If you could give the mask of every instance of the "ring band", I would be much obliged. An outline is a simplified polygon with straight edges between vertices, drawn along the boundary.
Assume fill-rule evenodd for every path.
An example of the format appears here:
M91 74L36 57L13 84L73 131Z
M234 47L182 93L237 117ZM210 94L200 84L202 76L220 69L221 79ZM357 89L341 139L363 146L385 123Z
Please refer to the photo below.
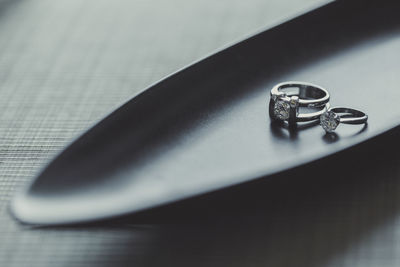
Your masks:
M269 106L269 113L271 118L277 120L289 121L289 124L300 122L316 120L329 109L329 98L330 100L329 92L325 89L319 86L310 83L302 82L290 81L277 84L271 90L270 94L271 96ZM299 107L306 107L318 109L318 111L309 113L299 113ZM298 88L298 92L287 92L281 91L288 88Z
M368 121L368 116L364 112L350 108L336 107L329 109L321 115L320 119L320 123L324 130L328 133L334 132L337 127L340 123L349 124L364 124Z

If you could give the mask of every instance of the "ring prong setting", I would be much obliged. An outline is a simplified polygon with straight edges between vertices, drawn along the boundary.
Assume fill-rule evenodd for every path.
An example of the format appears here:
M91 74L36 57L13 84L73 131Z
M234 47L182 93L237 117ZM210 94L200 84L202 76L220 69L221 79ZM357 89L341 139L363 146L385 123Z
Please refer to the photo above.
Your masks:
M291 95L290 100L289 102L291 107L293 108L297 108L299 104L299 97L297 96L292 96Z
M340 123L340 116L334 112L330 110L328 110L321 115L320 120L320 124L324 130L328 133L333 133Z

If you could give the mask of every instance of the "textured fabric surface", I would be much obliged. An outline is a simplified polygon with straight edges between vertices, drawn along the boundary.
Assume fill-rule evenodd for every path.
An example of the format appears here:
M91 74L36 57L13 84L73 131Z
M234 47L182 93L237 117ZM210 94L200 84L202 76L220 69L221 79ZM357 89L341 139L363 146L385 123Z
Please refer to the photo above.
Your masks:
M52 229L35 229L19 225L10 217L7 209L9 200L18 187L30 181L34 176L52 157L89 126L151 83L205 55L260 28L283 19L313 5L317 1L296 1L290 4L277 1L161 1L124 1L46 1L2 0L0 4L0 215L0 266L115 266L119 263L148 261L154 256L150 250L154 231L151 226L107 229L56 230Z
M231 236L235 223L221 233L218 227L205 234L192 225L134 224L104 225L64 228L42 228L20 225L9 216L8 203L17 188L33 179L35 174L74 138L113 109L155 81L197 59L262 27L272 24L314 5L319 1L265 1L261 0L241 1L187 1L183 0L163 1L100 0L96 1L4 0L0 2L0 259L0 266L128 266L171 266L206 265L223 266L343 266L396 266L399 262L398 250L400 237L397 219L390 219L388 227L377 228L350 245L348 239L359 232L360 222L380 215L381 208L392 204L383 199L367 199L357 194L357 187L350 188L355 194L350 211L339 208L348 204L339 202L329 203L328 207L335 209L333 214L321 214L302 232L292 231L297 214L287 220L279 220L263 233L248 228L248 233ZM278 243L262 243L256 236L265 234ZM334 229L334 234L324 236L319 230L327 226ZM312 247L302 245L302 239L313 236ZM279 242L278 235L283 235L283 240L294 240L288 246ZM335 256L324 257L334 246ZM364 210L363 204L369 207L374 204L376 200L375 209ZM177 232L181 234L178 242L172 234ZM375 188L382 193L389 188ZM282 248L291 249L293 253L286 253Z

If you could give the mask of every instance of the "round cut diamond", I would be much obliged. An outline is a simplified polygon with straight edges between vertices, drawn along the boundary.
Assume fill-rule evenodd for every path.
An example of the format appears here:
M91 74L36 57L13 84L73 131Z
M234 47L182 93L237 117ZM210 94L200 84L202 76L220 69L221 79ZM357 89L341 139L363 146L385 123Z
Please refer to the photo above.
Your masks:
M275 117L281 120L285 120L289 119L290 113L290 104L287 102L283 100L277 100L274 106L274 113Z
M326 132L331 133L336 129L339 123L339 119L337 114L336 114L332 111L327 111L320 116L320 119L321 125Z

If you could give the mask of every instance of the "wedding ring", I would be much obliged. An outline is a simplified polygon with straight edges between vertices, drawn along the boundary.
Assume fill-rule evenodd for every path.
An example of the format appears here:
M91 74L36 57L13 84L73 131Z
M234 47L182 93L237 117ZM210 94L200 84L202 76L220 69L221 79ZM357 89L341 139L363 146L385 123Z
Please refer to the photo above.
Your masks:
M329 101L330 97L327 90L319 86L310 83L302 82L290 81L277 84L272 88L270 93L269 114L272 119L277 120L288 121L290 124L298 122L310 121L318 119L321 115L329 109ZM305 107L315 109L318 111L307 113L299 113L299 107ZM288 90L295 88L295 93Z
M349 124L364 124L368 121L368 116L363 112L355 109L339 107L329 109L320 116L320 123L323 129L328 133L333 133L340 123Z

